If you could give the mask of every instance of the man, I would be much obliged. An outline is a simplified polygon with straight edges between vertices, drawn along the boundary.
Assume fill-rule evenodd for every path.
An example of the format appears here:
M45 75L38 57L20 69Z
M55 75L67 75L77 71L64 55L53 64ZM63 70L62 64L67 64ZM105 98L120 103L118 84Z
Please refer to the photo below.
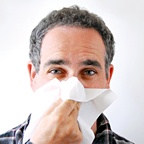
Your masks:
M74 76L78 78L85 88L110 88L110 81L112 76L113 70L113 66L111 63L113 59L114 53L114 39L112 34L101 18L96 15L85 10L81 10L78 6L72 6L74 7L64 8L60 10L51 12L49 15L44 18L32 32L30 40L30 51L29 55L31 60L28 64L28 68L30 79L31 86L34 92L40 87L55 78L59 79L60 81L69 79ZM77 121L78 113L81 105L77 102L72 100L61 101L63 100L59 99L54 102L41 119L29 140L25 143L42 144L80 144L82 140L82 135ZM93 125L91 129L95 135L95 140L94 138L93 144L132 144L124 138L119 136L112 131L109 123L106 117L102 113L97 120ZM27 121L15 128L0 136L0 144L21 144L23 140L24 132L28 126L30 120L30 116Z

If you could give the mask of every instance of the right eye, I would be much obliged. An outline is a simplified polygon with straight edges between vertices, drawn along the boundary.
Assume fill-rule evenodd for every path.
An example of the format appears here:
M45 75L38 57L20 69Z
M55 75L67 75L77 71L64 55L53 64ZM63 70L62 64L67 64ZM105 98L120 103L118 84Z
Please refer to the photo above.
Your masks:
M66 71L64 69L58 68L50 68L47 73L50 78L56 78L60 80L64 79L66 76Z
M55 75L58 74L62 74L62 70L58 69L53 69L48 72Z

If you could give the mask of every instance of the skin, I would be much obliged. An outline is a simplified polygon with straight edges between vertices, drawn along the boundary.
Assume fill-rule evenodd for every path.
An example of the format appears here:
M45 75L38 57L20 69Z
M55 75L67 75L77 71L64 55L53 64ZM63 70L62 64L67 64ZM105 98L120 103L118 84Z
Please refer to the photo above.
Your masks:
M98 32L93 29L74 27L63 26L59 26L52 29L48 31L44 38L42 43L41 56L41 61L39 73L36 73L34 67L30 61L28 64L28 68L30 79L31 86L34 91L51 80L56 77L60 80L66 80L73 76L78 78L85 88L110 88L110 82L112 75L113 71L113 67L111 64L108 71L108 78L106 78L105 65L105 47L101 37ZM78 126L77 119L78 114L80 105L79 103L71 100L63 101L59 99L51 106L43 116L40 121L31 138L31 141L35 144L49 144L53 143L58 144L80 144L82 140L82 135L80 130ZM95 122L92 127L93 132L96 134L97 126Z

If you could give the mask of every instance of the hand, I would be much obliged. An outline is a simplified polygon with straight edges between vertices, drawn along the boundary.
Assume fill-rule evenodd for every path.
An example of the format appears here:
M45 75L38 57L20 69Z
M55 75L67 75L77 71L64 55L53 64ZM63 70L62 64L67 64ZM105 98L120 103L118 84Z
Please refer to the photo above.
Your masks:
M35 129L30 141L35 144L80 144L82 140L82 134L79 128L77 121L78 114L80 106L80 104L79 103L72 100L69 100L63 101L60 99L59 99L52 105L42 117Z

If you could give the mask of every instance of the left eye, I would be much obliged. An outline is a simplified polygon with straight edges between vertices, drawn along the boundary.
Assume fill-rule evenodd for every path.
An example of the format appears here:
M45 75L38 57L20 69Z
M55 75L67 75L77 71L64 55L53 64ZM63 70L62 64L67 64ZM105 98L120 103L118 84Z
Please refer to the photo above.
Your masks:
M86 75L90 75L91 76L97 73L93 70L85 70L84 73Z

